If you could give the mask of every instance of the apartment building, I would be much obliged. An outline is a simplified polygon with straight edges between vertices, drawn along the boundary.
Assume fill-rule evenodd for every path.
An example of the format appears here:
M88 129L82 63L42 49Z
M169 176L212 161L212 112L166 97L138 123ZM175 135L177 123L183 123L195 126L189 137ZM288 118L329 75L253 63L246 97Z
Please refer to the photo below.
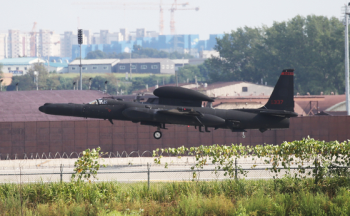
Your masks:
M60 35L55 33L54 32L49 30L45 30L41 29L38 34L37 37L37 51L38 55L43 57L46 56L61 56Z
M0 60L6 58L7 56L7 37L8 37L6 33L0 33Z
M72 55L72 46L78 44L78 41L77 34L75 34L71 31L66 31L62 36L61 34L60 43L60 57L71 57ZM84 45L88 45L88 40L84 33L83 35L83 43Z
M7 57L9 58L13 58L25 56L29 56L30 54L30 34L28 33L21 33L20 30L12 30L12 29L8 31L7 42Z

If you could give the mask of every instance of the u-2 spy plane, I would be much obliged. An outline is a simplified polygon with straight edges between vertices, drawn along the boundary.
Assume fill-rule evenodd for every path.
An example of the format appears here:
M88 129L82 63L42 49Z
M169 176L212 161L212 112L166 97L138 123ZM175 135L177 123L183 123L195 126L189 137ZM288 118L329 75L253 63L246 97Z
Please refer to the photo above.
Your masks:
M169 86L160 87L154 90L155 98L150 98L145 102L141 102L137 101L131 102L124 101L120 99L98 99L88 104L63 104L47 103L39 107L39 110L47 114L89 118L108 119L113 125L113 120L131 121L135 123L157 127L153 135L155 139L160 139L162 135L161 129L166 129L166 124L191 125L199 128L199 132L210 132L207 128L224 129L229 129L233 132L244 132L248 129L257 129L264 133L267 129L280 128L289 128L289 118L298 116L294 111L294 99L293 95L294 87L294 69L287 69L282 71L278 81L267 103L259 109L213 109L210 105L215 100L194 90L179 87ZM207 102L209 106L202 108L202 102Z

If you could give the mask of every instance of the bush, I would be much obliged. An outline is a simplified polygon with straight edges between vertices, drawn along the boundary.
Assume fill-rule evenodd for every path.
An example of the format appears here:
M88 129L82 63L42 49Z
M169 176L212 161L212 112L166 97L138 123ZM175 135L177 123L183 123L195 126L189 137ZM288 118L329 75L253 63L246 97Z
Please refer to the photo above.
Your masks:
M89 181L90 182L91 182L90 177L96 178L97 174L97 172L101 166L98 160L100 158L100 154L103 154L103 152L100 152L100 147L97 148L92 150L88 149L82 152L82 157L78 158L78 159L74 164L75 169L72 171L76 172L71 176L71 180L74 181L77 177L77 181L83 181L84 179ZM104 166L105 168L105 165L101 165Z
M350 157L350 140L342 142L334 141L328 142L315 140L309 137L301 140L297 140L292 142L284 142L279 145L266 145L246 146L234 144L230 146L222 145L203 146L187 148L183 146L178 148L157 149L153 152L153 156L157 157L154 162L160 165L163 152L173 155L195 155L197 163L191 169L201 169L209 162L216 165L215 169L225 171L225 176L235 177L235 162L236 158L246 157L250 156L253 160L256 158L264 158L265 164L271 164L270 171L277 174L281 170L278 168L283 168L287 170L287 176L298 178L314 177L317 181L321 180L325 177L332 177L336 176L340 177L349 175ZM290 176L290 168L297 165L297 174ZM242 174L248 174L239 165L238 168ZM307 169L313 170L306 173ZM315 168L311 167L310 162ZM194 171L194 178L196 174Z

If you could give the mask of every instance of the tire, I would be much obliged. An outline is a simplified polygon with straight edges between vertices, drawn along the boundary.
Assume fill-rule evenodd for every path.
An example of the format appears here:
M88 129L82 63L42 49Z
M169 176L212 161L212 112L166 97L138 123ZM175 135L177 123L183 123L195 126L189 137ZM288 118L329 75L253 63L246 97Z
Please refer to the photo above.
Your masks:
M153 135L155 139L160 139L162 136L162 132L160 131L155 131Z

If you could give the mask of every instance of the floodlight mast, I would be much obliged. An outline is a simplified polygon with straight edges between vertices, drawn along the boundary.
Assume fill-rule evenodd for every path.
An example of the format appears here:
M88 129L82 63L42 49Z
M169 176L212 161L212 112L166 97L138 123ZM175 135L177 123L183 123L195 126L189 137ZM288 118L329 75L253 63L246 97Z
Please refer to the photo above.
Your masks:
M79 81L80 86L80 90L82 90L82 70L81 55L81 46L83 42L83 37L82 33L83 31L82 29L78 29L78 42L80 49L80 66L79 64L80 70L80 83Z
M347 115L350 115L349 102L349 52L348 33L348 14L349 16L348 9L348 5L345 5L345 14L344 12L345 18L345 85L346 103L346 107ZM350 3L349 4L350 6Z
M39 75L37 71L34 71L34 78L36 85L36 89L38 92L38 75Z

